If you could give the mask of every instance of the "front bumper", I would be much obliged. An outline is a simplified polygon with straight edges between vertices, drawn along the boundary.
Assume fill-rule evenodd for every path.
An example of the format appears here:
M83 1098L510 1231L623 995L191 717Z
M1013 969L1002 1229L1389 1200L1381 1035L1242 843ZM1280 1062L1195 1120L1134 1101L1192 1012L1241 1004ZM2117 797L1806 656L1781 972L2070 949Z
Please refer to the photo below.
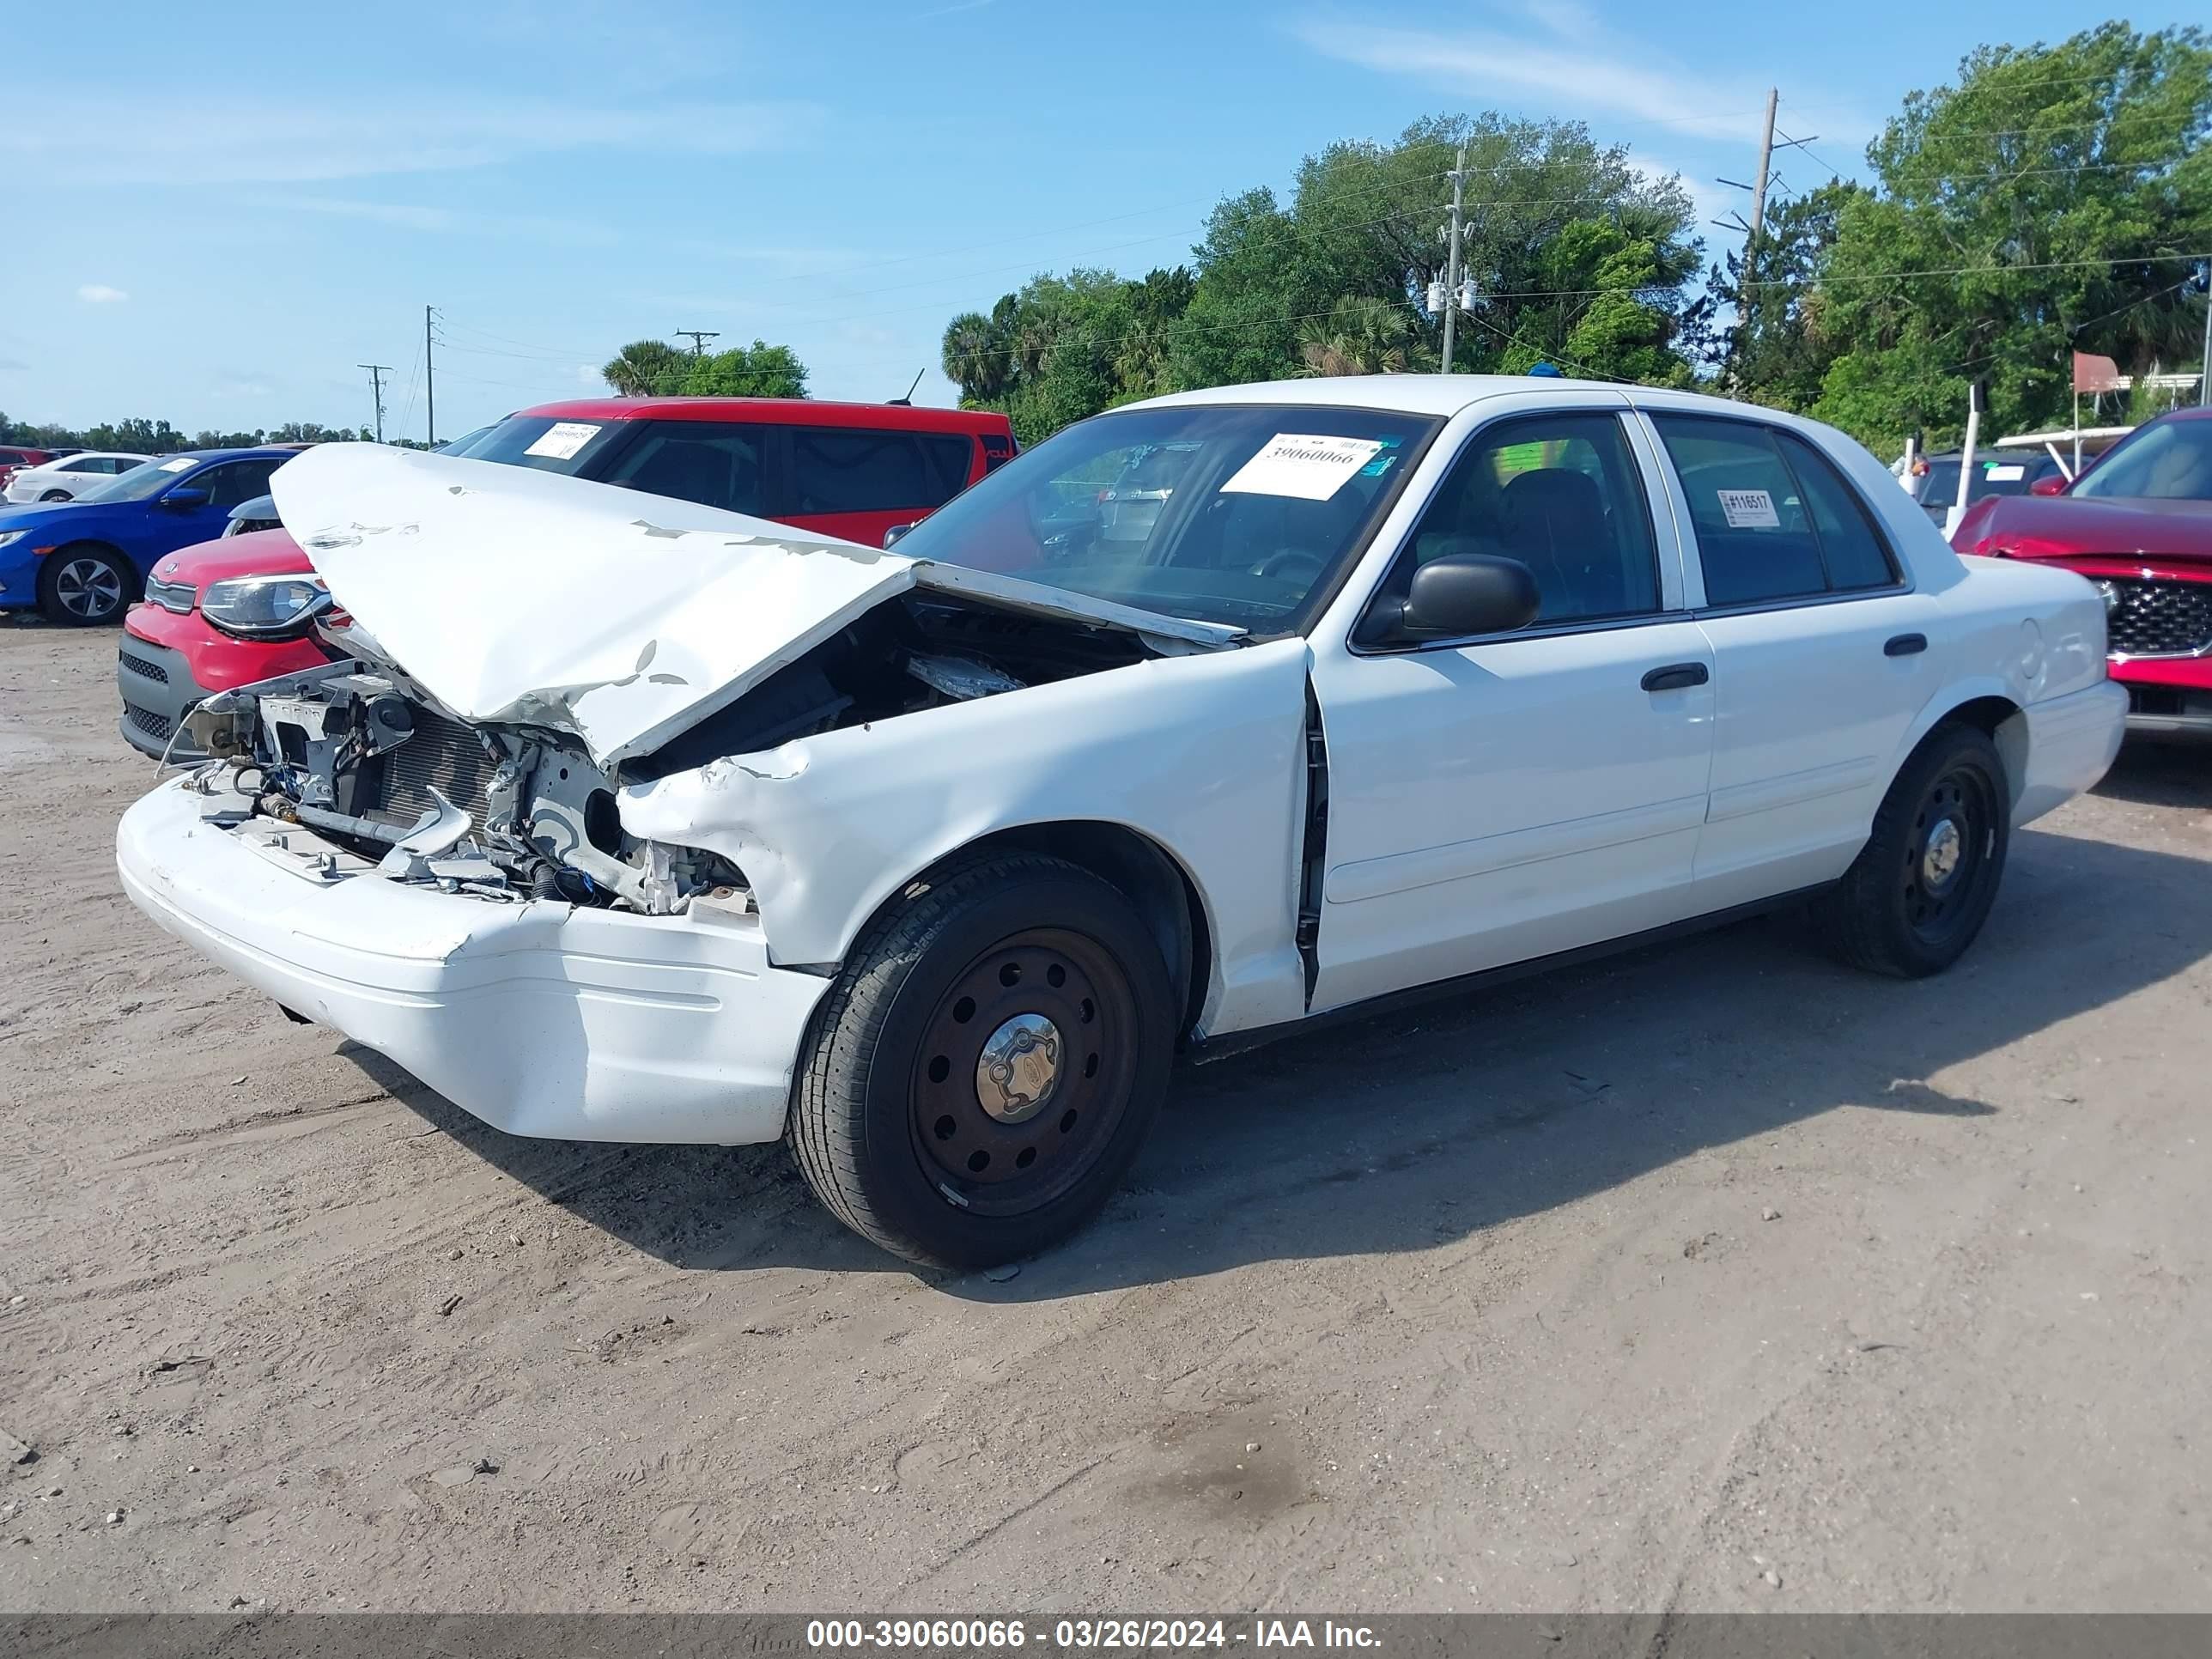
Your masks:
M188 659L181 653L125 631L119 640L116 677L121 705L118 730L126 741L149 756L185 763L204 758L204 754L176 734L188 712L206 692L193 681Z
M118 830L118 866L126 894L152 918L284 1006L385 1054L455 1104L510 1134L588 1140L734 1145L772 1140L781 1135L795 1057L827 978L772 966L757 918L696 905L689 915L659 918L539 900L503 904L363 874L319 875L313 860L332 848L305 830L260 817L228 830L203 821L199 797L179 778L161 785L126 811Z
M2212 738L2212 657L2174 658L2149 657L2114 659L2109 667L2112 678L2126 689L2130 700L2127 729L2133 732Z

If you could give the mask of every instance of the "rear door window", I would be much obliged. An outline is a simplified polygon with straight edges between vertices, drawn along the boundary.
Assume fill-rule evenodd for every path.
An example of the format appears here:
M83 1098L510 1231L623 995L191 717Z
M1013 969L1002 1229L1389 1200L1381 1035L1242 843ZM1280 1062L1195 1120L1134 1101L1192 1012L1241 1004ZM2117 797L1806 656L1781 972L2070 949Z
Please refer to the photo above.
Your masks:
M1724 608L1890 586L1897 580L1893 563L1863 504L1834 468L1800 438L1750 422L1719 417L1654 414L1652 418L1676 471L1690 509L1710 606Z
M790 428L793 499L790 510L794 516L933 509L950 499L965 483L970 452L965 437L853 428Z
M633 441L615 453L603 472L594 472L602 481L646 492L755 516L767 515L763 442L769 428L746 422L651 421L634 423L639 428Z

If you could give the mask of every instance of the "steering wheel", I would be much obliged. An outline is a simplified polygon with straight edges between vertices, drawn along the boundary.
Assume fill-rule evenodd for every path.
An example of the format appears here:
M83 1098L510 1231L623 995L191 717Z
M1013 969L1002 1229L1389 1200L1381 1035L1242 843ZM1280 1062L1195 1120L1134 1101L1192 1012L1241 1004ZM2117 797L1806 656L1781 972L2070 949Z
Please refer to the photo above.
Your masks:
M1304 579L1309 583L1321 575L1326 568L1327 560L1307 550L1297 548L1283 548L1268 556L1254 567L1253 574L1261 577L1287 580L1297 580L1285 573L1285 567L1308 566Z

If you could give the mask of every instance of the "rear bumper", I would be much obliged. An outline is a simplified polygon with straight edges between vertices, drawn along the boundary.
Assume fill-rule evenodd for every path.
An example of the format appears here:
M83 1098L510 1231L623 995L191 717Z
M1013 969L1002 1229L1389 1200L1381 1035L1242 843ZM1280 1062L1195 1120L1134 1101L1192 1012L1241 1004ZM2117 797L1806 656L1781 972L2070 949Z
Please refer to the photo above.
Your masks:
M2025 711L2028 737L2027 765L2012 819L2015 828L2031 822L2100 782L2117 756L2125 730L2128 692L2114 681L2106 680L2073 693L2030 704Z
M783 1127L792 1073L807 1022L830 981L772 966L756 918L706 910L659 918L540 901L500 903L359 874L323 877L310 861L328 846L301 830L259 817L228 830L203 821L198 797L179 778L158 787L126 811L118 830L118 866L127 896L155 921L283 1005L387 1056L455 1104L510 1134L591 1140L734 1145L776 1139Z

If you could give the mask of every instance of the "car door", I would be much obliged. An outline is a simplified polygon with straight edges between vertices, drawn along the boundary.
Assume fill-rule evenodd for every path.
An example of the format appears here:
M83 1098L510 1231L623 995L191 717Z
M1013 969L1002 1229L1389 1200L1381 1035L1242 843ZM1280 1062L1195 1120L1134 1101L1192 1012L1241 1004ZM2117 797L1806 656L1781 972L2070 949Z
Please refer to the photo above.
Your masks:
M143 567L149 567L154 559L180 548L221 537L230 507L267 489L269 478L281 461L272 457L218 461L186 473L154 503L155 512L147 529L153 546L136 551ZM177 499L178 490L198 493L198 500Z
M1716 660L1716 723L1711 804L1695 865L1700 909L1722 908L1827 881L1846 870L1865 841L1907 730L1931 694L1938 666L1928 648L1940 613L1935 599L1913 591L1877 514L1812 439L1777 422L1651 408L1643 416L1669 466L1668 485L1686 532L1686 575Z
M1654 508L1656 467L1620 399L1595 397L1490 422L1468 438L1368 603L1367 615L1407 591L1418 565L1446 553L1474 552L1518 559L1534 573L1543 604L1533 624L1508 635L1401 645L1317 642L1312 679L1326 746L1326 812L1312 1006L1316 1011L1634 933L1681 918L1705 809L1713 703L1711 647L1686 610L1673 520Z

